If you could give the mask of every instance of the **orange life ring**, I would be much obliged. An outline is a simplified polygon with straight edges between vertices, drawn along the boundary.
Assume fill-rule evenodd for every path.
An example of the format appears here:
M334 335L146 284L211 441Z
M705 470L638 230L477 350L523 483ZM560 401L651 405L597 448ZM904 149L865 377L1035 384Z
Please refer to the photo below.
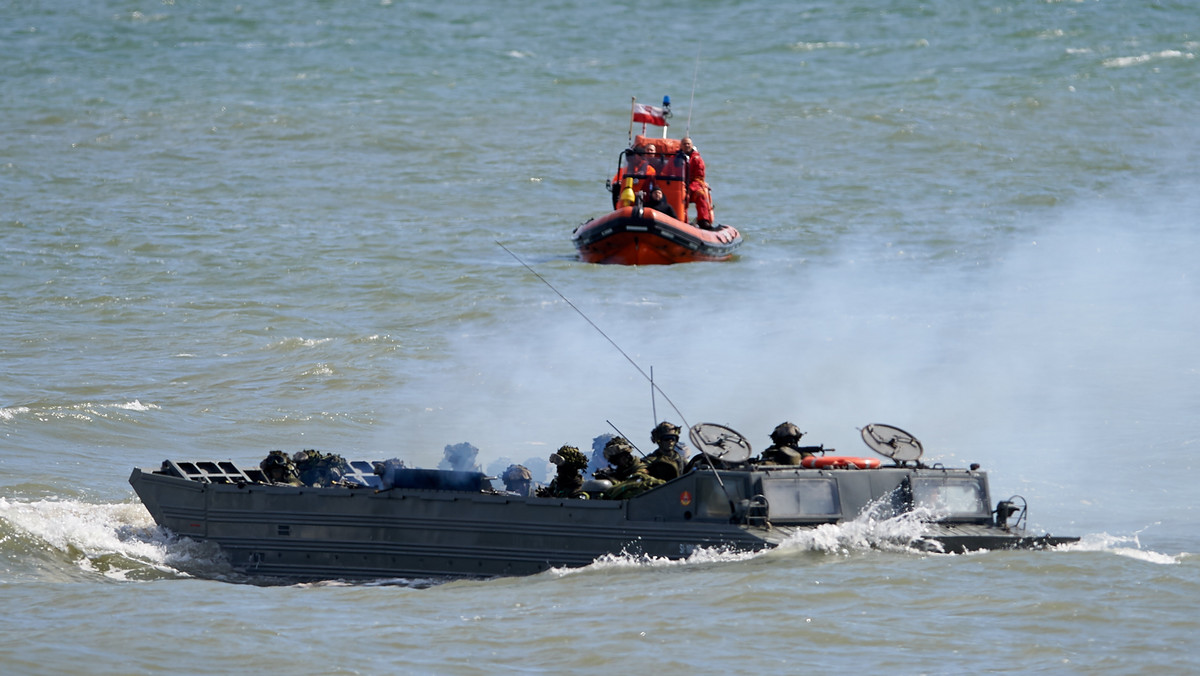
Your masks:
M830 468L871 469L880 467L881 461L876 458L867 458L844 456L809 456L802 459L801 466L807 468L815 468L819 469Z

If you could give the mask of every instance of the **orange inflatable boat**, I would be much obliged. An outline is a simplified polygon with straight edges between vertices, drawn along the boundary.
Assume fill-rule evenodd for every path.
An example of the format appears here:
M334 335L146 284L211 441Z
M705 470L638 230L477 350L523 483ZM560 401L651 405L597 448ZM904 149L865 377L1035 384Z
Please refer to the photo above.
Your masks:
M638 135L630 148L622 151L618 170L611 185L614 210L601 217L589 220L575 229L572 239L582 261L594 263L646 265L729 260L743 241L737 228L719 223L703 228L688 222L687 211L686 162L680 160L678 139L656 138ZM661 189L665 207L653 208L649 196L654 187Z

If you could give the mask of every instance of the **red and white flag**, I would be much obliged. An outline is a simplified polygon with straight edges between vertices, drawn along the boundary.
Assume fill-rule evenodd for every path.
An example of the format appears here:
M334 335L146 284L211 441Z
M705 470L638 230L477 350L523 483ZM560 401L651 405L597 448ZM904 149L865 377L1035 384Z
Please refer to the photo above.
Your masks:
M665 118L664 112L663 108L652 106L646 104L634 103L632 117L633 121L664 127L669 126Z

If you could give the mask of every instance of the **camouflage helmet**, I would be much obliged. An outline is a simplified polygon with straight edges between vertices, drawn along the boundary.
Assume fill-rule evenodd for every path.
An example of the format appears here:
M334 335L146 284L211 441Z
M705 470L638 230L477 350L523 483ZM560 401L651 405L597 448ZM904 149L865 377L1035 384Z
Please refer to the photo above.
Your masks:
M268 473L274 470L279 469L284 471L293 470L294 468L293 462L286 452L279 450L272 450L266 458L261 461L259 466L261 470Z
M279 450L272 450L266 458L260 462L260 467L264 468L271 465L287 465L291 463L291 459L286 452Z
M680 436L681 427L665 421L657 425L651 432L651 440L656 444L670 437L674 437L677 441Z
M587 467L588 461L585 455L576 447L568 445L564 445L550 456L550 462L562 468L577 470L583 469Z
M797 426L790 422L785 422L778 425L770 434L770 438L777 444L793 443L799 440L803 435Z
M606 461L613 462L616 457L622 452L632 454L633 448L631 444L624 438L619 436L611 439L607 442L604 448L603 455Z
M502 476L502 480L507 483L522 481L528 481L532 480L532 475L529 469L522 465L517 464L513 464L506 469Z

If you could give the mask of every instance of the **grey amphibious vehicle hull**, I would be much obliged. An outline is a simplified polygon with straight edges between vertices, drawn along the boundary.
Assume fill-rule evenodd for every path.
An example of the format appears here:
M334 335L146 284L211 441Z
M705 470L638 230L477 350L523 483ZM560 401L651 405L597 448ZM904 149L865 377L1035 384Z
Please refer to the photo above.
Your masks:
M554 567L582 567L605 555L622 553L674 559L687 557L699 547L753 551L776 546L800 530L853 520L866 512L885 518L907 513L930 515L932 521L907 545L942 551L1053 546L1073 539L1023 533L1024 508L1006 500L993 510L985 472L905 466L867 469L812 469L742 464L731 469L699 468L628 500L528 498L494 490L482 474L411 469L394 488L383 489L369 462L353 462L341 486L299 487L266 483L261 471L228 462L164 462L160 469L133 469L129 482L158 524L178 535L218 544L235 570L248 574L299 580L416 577L484 577L533 574Z

